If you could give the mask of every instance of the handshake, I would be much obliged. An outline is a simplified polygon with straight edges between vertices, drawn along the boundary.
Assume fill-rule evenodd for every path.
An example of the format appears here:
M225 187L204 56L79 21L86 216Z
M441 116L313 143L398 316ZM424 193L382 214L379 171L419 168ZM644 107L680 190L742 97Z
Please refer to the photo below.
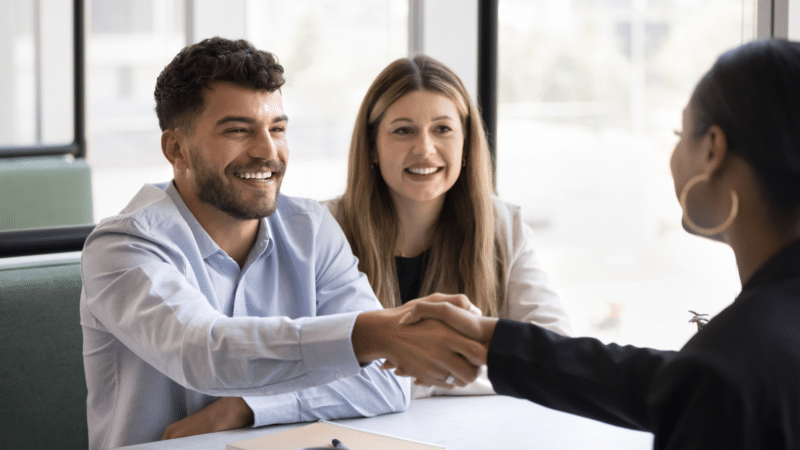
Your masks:
M385 359L382 369L396 369L396 375L415 377L415 384L451 388L455 385L464 386L476 379L480 365L486 364L488 350L497 320L493 318L482 317L481 312L463 295L432 294L395 308L362 313L357 317L352 335L353 348L359 363L366 363L379 359Z

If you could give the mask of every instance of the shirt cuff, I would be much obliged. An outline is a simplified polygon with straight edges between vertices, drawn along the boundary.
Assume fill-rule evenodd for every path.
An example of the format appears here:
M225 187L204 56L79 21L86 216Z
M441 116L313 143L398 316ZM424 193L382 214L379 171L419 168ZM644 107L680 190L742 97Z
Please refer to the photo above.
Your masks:
M253 428L268 425L286 423L295 423L300 422L300 410L297 395L293 392L283 394L251 397L243 397L243 399L253 412L254 418Z
M356 318L362 311L314 317L313 320L306 320L300 331L300 347L306 370L314 386L326 384L332 381L357 374L361 368L355 355L352 343L352 333Z

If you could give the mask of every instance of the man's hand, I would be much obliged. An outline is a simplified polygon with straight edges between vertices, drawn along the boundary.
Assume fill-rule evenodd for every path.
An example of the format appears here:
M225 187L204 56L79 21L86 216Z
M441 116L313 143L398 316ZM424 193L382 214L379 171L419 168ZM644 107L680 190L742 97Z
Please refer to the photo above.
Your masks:
M401 323L401 319L413 310L417 303L447 304L470 315L481 312L463 295L433 294L427 297L413 301L396 308L361 313L356 320L352 337L354 350L359 362L366 363L383 357L390 363L386 366L402 368L402 374L416 377L421 383L449 388L453 386L445 381L452 375L455 385L464 386L477 377L478 368L486 358L486 349L480 344L461 335L442 323L431 320L417 320L412 323Z
M450 303L419 301L415 303L409 312L401 319L400 324L407 324L417 323L422 320L437 320L446 324L466 337L480 343L486 350L480 364L486 364L486 358L497 321L497 318L487 318L468 313L462 308L455 307ZM388 369L396 369L395 374L399 376L411 376L404 368L387 361L381 368ZM418 379L414 383L418 385L428 385L424 382Z
M161 439L164 440L240 428L253 424L254 419L253 412L242 398L236 397L223 397L203 409L176 422L169 425L166 429Z

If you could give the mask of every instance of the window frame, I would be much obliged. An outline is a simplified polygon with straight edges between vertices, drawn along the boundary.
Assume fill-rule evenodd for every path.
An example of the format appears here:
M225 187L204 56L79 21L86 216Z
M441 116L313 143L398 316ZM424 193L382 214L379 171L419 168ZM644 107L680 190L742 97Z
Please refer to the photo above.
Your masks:
M758 0L757 5L757 12L756 35L758 39L765 39L776 38L787 39L789 32L789 4L791 0Z
M86 154L85 101L85 0L73 0L73 80L74 112L73 142L65 144L57 145L0 146L0 158L9 158L71 155L77 158L84 158ZM41 76L37 69L36 77ZM38 0L35 5L39 4Z

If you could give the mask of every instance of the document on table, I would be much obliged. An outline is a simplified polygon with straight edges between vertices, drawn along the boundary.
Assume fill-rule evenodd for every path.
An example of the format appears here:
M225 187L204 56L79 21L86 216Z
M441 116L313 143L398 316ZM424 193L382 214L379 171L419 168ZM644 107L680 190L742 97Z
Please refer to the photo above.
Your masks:
M233 443L227 445L225 450L300 450L313 447L324 447L333 448L332 439L338 439L350 450L396 450L401 448L405 450L444 450L445 447L395 437L325 421L320 421L312 424L277 433L263 435L258 437Z

